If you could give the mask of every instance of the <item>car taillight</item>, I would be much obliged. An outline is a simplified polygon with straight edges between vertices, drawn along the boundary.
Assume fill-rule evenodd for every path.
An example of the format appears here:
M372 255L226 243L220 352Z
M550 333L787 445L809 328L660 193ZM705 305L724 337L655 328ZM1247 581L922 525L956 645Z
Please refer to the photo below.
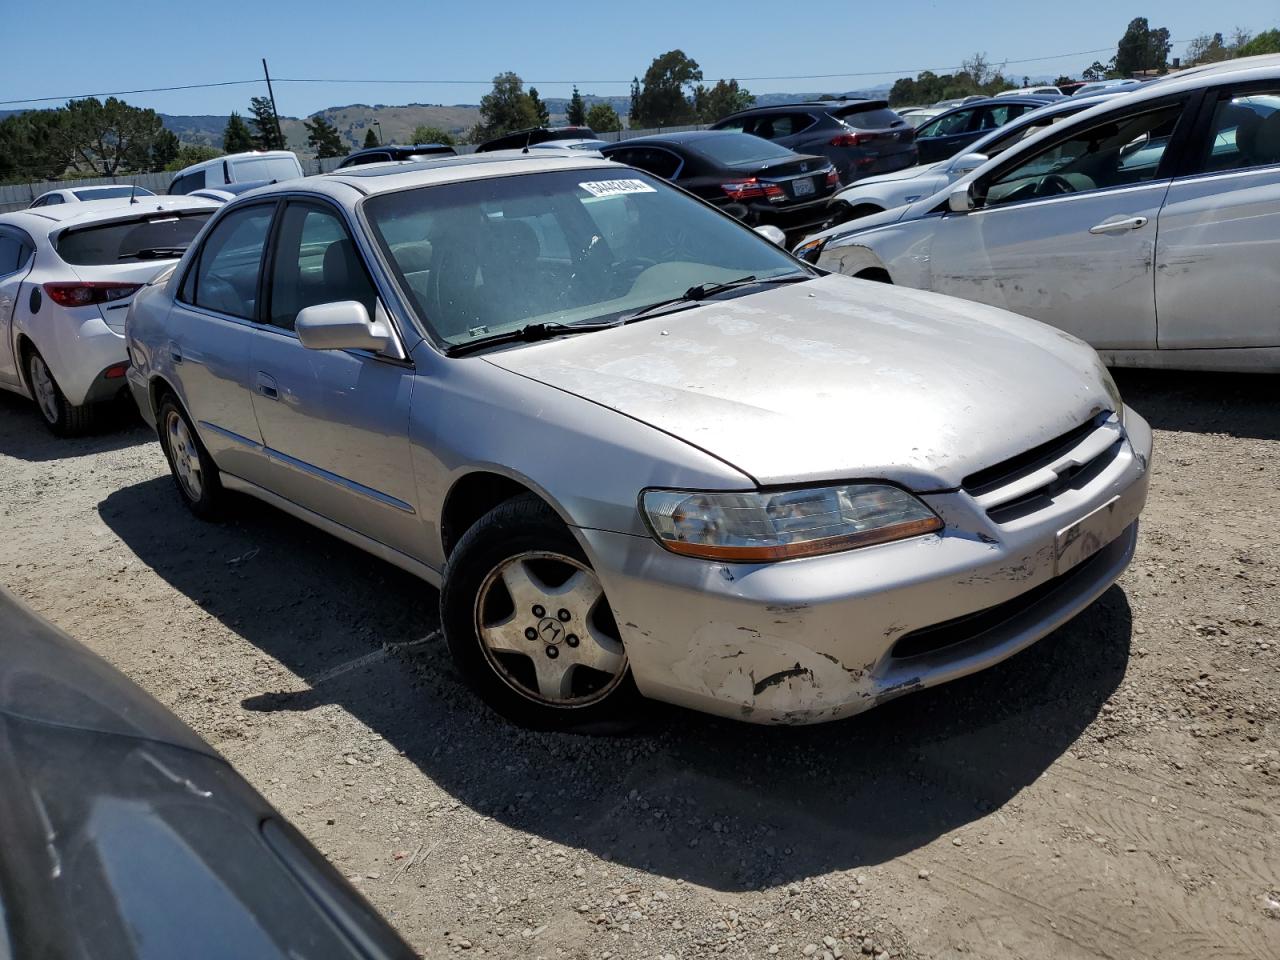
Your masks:
M830 145L837 147L857 147L869 142L873 139L873 135L860 133L846 133L838 135L831 139Z
M760 183L757 178L743 179L720 184L722 189L731 200L742 200L763 197L765 193L765 185Z
M85 282L48 282L43 284L43 291L56 303L65 307L78 307L126 299L139 289L142 284L102 281L87 281Z
M837 187L840 185L839 176L837 171L834 167L827 170L825 182L827 187Z

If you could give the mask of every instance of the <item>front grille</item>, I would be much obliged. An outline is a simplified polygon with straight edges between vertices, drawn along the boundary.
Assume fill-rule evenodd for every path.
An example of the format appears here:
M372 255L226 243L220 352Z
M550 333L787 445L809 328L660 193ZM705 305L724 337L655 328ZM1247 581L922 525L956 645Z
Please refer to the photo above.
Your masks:
M976 639L1043 602L1053 594L1080 578L1086 576L1096 567L1108 563L1113 550L1105 548L1065 573L998 605L912 631L902 636L891 649L890 656L895 659L905 659L929 654Z
M1113 414L1104 412L1061 435L1004 461L971 474L962 481L962 487L996 524L1010 522L1051 504L1056 496L1068 489L1078 489L1086 485L1109 465L1121 451L1124 437L1123 431Z

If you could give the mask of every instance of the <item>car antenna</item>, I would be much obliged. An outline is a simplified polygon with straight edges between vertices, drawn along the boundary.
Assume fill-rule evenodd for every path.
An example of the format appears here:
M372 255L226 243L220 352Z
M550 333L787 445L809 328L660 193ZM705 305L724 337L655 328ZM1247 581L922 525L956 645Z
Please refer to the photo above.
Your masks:
M136 198L136 190L137 184L135 182L131 184L130 204L135 204L138 202Z
M523 155L529 153L533 130L531 129L526 134L526 139L525 144L522 150Z

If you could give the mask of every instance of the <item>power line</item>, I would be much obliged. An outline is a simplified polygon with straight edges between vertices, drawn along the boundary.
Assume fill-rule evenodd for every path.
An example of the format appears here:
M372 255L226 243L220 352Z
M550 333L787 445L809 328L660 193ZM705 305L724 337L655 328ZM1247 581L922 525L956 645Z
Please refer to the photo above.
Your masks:
M213 88L249 84L262 83L261 78L247 80L235 80L137 89L108 92L88 93L72 95L6 100L0 101L0 106L73 100L100 97L121 96L142 93L163 92Z
M0 100L0 106L56 102L92 98L216 88L263 83L262 78L141 88L128 90L18 99ZM289 77L273 79L275 83L366 85L491 85L493 79L412 79L396 78L382 79ZM741 82L847 79L890 75L911 76L927 71L937 73L961 69L961 65L901 68L830 74L755 76L734 77ZM1114 45L1102 48L1028 58L989 61L998 66L1033 63L1106 53L1114 50ZM601 84L630 84L633 78L611 79L597 79L582 78L573 80L555 80L525 79L524 83L535 86ZM1171 45L1183 44L1188 41L1172 41Z

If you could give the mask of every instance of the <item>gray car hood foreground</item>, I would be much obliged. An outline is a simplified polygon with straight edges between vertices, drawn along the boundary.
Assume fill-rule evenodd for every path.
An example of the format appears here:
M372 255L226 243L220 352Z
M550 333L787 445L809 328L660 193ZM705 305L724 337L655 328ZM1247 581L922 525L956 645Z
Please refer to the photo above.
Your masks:
M1087 345L1056 329L985 305L841 276L829 276L656 317L621 328L512 349L485 357L489 363L598 403L680 438L726 461L762 484L876 477L894 480L919 491L954 488L971 472L994 464L1074 428L1098 412L1113 407L1096 354Z

